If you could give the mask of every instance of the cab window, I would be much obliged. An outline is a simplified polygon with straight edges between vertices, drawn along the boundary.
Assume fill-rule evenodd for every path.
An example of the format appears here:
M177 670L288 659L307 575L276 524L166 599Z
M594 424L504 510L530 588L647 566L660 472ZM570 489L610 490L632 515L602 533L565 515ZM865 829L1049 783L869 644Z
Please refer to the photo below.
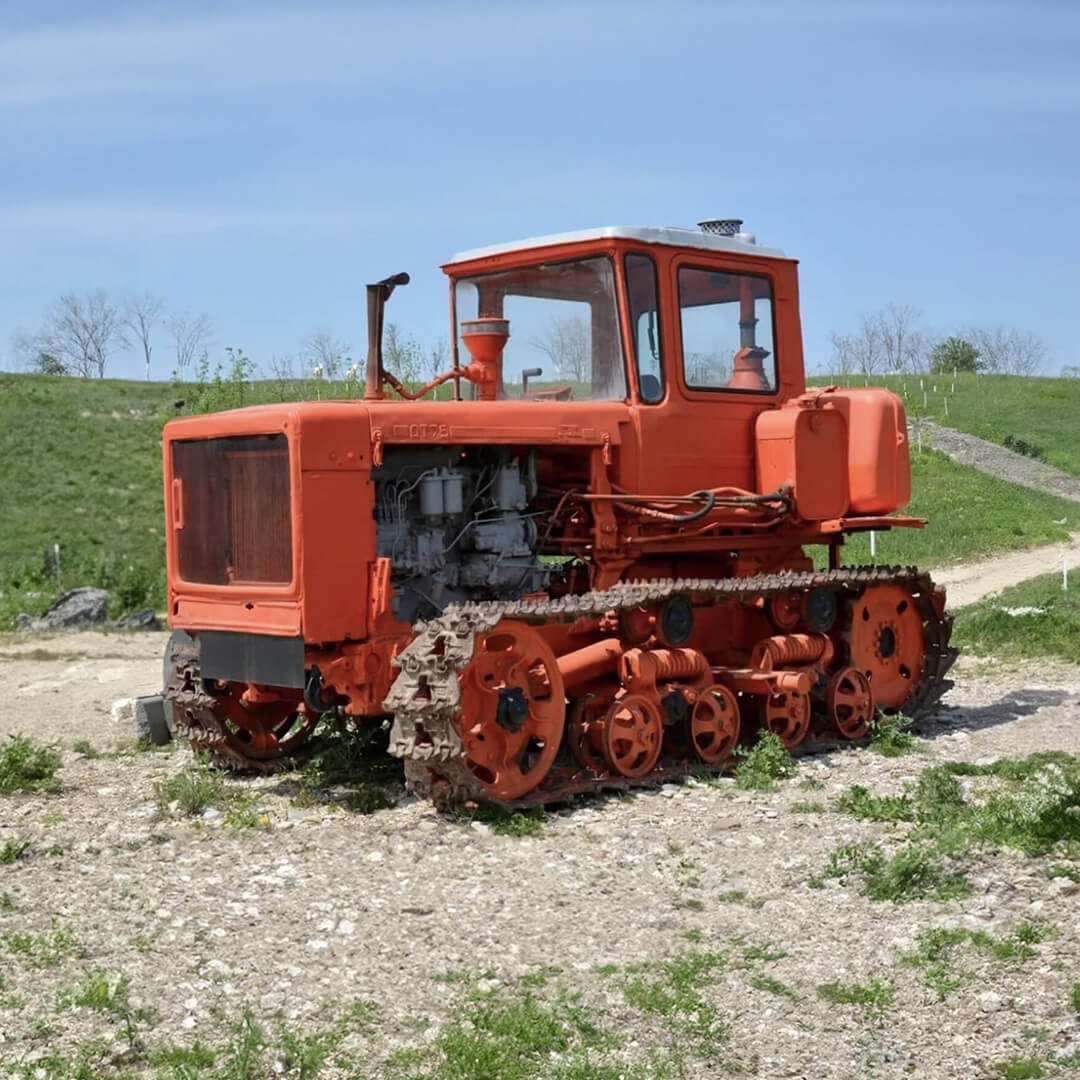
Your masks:
M678 271L684 382L688 389L772 393L777 387L772 290L770 280L765 276L683 266Z
M625 264L636 369L641 400L646 403L657 403L664 398L663 370L661 361L657 274L655 264L649 256L634 253L626 255Z
M589 256L577 259L510 268L456 279L454 290L456 323L483 315L508 319L510 336L503 352L501 397L526 397L536 400L625 400L626 376L619 325L614 261L606 256ZM468 352L459 337L458 351L463 363L468 363Z

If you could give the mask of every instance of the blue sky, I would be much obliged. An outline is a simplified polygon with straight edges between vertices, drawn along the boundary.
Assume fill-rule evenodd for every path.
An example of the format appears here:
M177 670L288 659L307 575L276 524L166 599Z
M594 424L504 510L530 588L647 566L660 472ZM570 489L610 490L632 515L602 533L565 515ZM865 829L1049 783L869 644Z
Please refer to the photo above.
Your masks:
M394 295L389 317L424 343L446 334L447 298L440 262L465 247L599 224L686 224L711 216L742 216L759 239L800 258L805 349L811 365L827 358L829 331L852 329L861 315L891 301L920 308L929 330L1002 322L1040 333L1049 345L1048 373L1079 362L1080 5L1072 1L1019 3L799 2L442 3L124 3L0 0L0 362L12 366L11 335L37 327L48 304L64 291L156 292L173 308L208 312L216 320L215 349L240 345L257 361L295 352L307 333L326 327L364 352L364 283L407 268L414 282ZM133 352L112 361L109 374L137 376L142 365ZM171 372L163 332L157 345L156 376Z

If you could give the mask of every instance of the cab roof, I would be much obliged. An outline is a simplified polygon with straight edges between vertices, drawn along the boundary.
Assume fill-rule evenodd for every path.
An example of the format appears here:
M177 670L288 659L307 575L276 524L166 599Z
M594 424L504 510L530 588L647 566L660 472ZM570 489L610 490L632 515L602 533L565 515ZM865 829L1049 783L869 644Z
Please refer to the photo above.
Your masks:
M664 245L713 251L726 251L778 258L788 258L782 250L759 245L742 238L712 234L693 229L655 226L604 226L588 229L547 235L511 242L496 244L457 253L444 265L448 266L522 250L598 240L617 239L629 240L648 245Z

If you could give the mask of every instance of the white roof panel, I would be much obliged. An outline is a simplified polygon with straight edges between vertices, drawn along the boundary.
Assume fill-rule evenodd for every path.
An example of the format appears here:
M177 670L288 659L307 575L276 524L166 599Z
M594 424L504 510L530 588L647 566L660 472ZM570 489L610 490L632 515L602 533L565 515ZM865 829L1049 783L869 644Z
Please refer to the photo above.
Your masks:
M447 264L461 263L525 249L604 239L629 239L645 244L657 244L696 248L712 251L727 251L781 258L788 258L782 250L758 245L739 238L707 233L694 229L667 227L606 226L595 228L548 235L473 249L454 254Z

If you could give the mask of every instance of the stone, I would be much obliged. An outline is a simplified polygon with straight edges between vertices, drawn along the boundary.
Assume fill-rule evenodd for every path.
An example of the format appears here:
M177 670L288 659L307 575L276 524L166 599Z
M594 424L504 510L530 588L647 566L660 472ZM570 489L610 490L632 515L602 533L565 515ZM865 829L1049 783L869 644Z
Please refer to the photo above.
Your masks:
M92 587L81 587L64 592L39 618L20 613L16 619L16 629L22 632L43 631L101 625L106 621L108 594L106 590Z
M150 630L155 631L161 630L161 626L153 610L148 608L127 615L116 621L113 625L119 629Z

